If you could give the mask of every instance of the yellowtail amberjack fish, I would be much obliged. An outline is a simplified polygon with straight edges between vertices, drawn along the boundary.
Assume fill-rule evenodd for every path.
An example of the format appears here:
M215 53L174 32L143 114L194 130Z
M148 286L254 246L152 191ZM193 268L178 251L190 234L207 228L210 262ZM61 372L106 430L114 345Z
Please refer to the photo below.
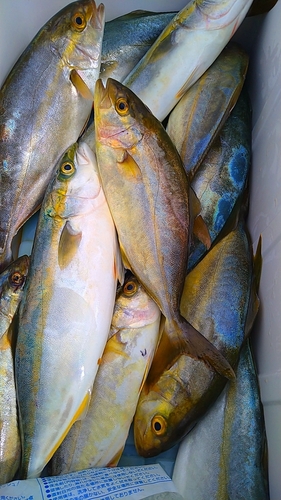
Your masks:
M19 327L15 361L18 399L21 428L22 451L21 477L37 477L53 455L74 422L87 410L96 373L109 333L115 300L117 281L123 282L123 271L115 229L97 174L95 155L85 143L74 143L63 156L45 194L38 221L31 258L30 271L19 313Z
M123 82L127 86L141 98L144 103L148 105L154 115L161 121L165 118L186 91L207 69L214 61L231 38L245 17L252 3L252 0L228 0L223 3L217 0L190 0L184 8L174 17L155 42Z
M174 467L173 480L179 491L186 500L239 500L269 500L266 458L267 449L265 428L262 404L260 398L258 381L250 346L248 340L242 348L236 373L236 381L227 385L221 395L214 404L185 438L180 445Z
M23 53L8 76L0 91L1 110L0 117L0 164L1 186L0 209L0 269L4 268L12 259L11 242L18 230L29 217L39 208L47 185L54 171L55 166L60 157L69 146L76 141L83 129L91 113L94 88L100 69L101 49L104 25L104 7L102 3L97 8L94 0L81 0L68 5L49 20L38 33Z
M0 485L12 480L19 466L21 450L18 426L16 395L14 375L13 350L13 333L11 327L12 322L21 300L28 270L29 264L29 257L23 256L12 262L0 276Z
M201 215L208 227L212 243L220 236L235 211L239 212L244 201L251 164L251 105L247 90L243 88L237 102L220 132L213 142L208 152L195 173L191 181L191 185L201 204ZM206 252L204 245L196 237L191 240L188 264L188 270L193 268Z
M191 180L213 142L236 103L244 83L248 67L249 57L241 46L233 42L229 42L214 62L196 82L189 88L169 115L166 129L182 158L185 169Z
M115 304L110 333L100 364L93 388L91 400L87 414L81 421L75 423L52 459L52 471L54 475L95 467L101 467L117 465L123 450L135 412L139 395L153 358L158 342L161 313L157 305L147 294L135 278L130 272L123 286L118 292Z
M250 330L259 307L257 288L259 282L260 260L260 245L257 251L257 256L254 261L250 239L243 222L239 222L238 226L213 247L187 276L181 300L181 314L200 331L204 330L206 336L222 353L233 367L237 364L241 347ZM198 361L182 355L177 362L168 370L164 371L159 380L151 383L148 376L140 396L134 420L134 432L136 449L141 456L147 457L156 455L170 448L186 435L216 399L226 384L226 380Z
M108 79L105 89L100 78L96 85L94 101L97 158L102 185L116 226L125 267L129 268L144 287L147 292L156 302L165 317L165 326L158 349L152 364L155 379L182 353L204 361L225 376L231 378L234 374L229 364L216 348L188 323L180 314L179 308L180 298L183 288L188 253L189 235L189 185L180 157L162 125L132 91L113 79Z

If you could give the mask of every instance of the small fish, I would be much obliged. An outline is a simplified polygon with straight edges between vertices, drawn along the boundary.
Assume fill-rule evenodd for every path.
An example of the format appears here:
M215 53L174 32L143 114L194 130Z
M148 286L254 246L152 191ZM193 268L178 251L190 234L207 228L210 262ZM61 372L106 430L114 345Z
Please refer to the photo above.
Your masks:
M191 180L214 140L236 103L244 83L247 72L249 57L240 45L230 41L214 62L183 96L169 115L166 129L182 158L186 172Z
M259 306L257 293L259 264L261 258L259 245L254 261L250 238L242 220L236 228L218 242L186 277L184 289L181 300L181 312L186 319L200 331L204 329L206 337L216 346L234 368L238 361L241 346L248 335ZM219 395L227 381L198 361L182 355L179 360L154 383L150 383L148 377L141 392L134 420L134 432L136 449L142 457L154 456L170 448L186 435Z
M84 419L74 424L63 442L52 459L52 471L54 475L95 467L115 466L119 461L134 415L140 391L149 369L158 342L161 313L157 305L146 293L143 288L130 272L123 286L118 292L112 321L110 334L100 364L93 388L89 409Z
M31 258L30 270L19 312L19 325L15 359L15 368L23 450L20 474L23 478L38 477L64 438L72 424L82 416L87 409L95 376L109 333L115 300L117 281L123 282L123 270L115 228L98 178L95 155L85 143L79 142L72 145L63 156L45 194L38 221Z
M253 0L227 0L223 3L217 0L190 0L187 4L172 20L140 61L125 79L123 83L138 95L160 121L164 119L184 94L203 74L214 61L231 38L245 17Z
M173 480L178 490L186 500L247 500L251 499L260 500L269 500L267 469L267 445L263 410L259 390L258 380L251 351L249 339L242 348L236 373L236 381L228 383L219 398L184 439L180 445L176 459L173 474Z
M25 50L9 74L0 91L0 175L1 179L0 194L0 271L12 260L11 244L14 236L27 219L39 208L47 185L53 174L57 162L66 149L78 139L91 113L95 82L99 75L100 68L101 48L104 24L104 7L102 3L97 8L94 0L81 0L69 4L54 16L44 25Z
M110 77L122 82L143 56L175 15L175 12L153 12L141 10L136 10L105 23L102 50L100 76L104 83Z
M165 318L165 325L159 346L153 361L149 376L153 373L155 379L183 353L206 362L225 376L230 378L234 376L230 365L212 345L180 315L179 306L184 283L187 262L189 238L189 184L179 155L164 128L137 96L122 84L112 79L107 80L105 89L100 78L96 85L94 103L97 159L102 185L116 226L124 264L134 274L150 296L154 299Z
M245 195L251 163L251 146L252 142L251 121L251 104L247 90L243 88L237 102L217 137L213 142L209 151L191 180L191 186L200 201L200 214L207 225L212 243L218 238L230 219L235 209L241 205ZM206 253L206 248L195 236L191 241L188 265L190 271Z
M19 466L21 450L18 426L16 395L14 375L13 350L13 333L11 325L21 300L28 270L29 264L29 258L25 255L12 262L8 267L0 276L0 485L12 481Z

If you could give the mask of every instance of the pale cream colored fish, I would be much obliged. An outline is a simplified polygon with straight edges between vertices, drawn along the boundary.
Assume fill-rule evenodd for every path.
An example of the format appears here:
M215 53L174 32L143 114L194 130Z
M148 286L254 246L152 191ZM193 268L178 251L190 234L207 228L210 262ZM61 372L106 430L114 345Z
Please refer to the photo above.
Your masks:
M207 69L214 61L231 38L245 17L253 0L226 0L222 2L218 0L190 0L184 8L174 17L155 42L123 82L127 86L138 95L160 121L164 119L187 90Z
M150 298L136 279L130 274L124 285L118 292L111 326L110 337L106 345L93 388L90 406L84 419L74 424L52 460L52 471L54 475L95 467L101 467L117 465L124 447L134 415L139 395L153 358L154 353L158 343L161 313L154 301Z
M13 238L21 226L40 206L47 185L53 174L57 162L66 149L78 139L91 113L95 82L99 75L102 41L104 25L104 7L102 3L97 7L94 0L81 0L69 4L51 18L42 28L34 38L20 57L8 76L0 91L0 174L1 178L0 193L0 271L12 260L11 246Z
M19 466L21 449L18 425L16 397L14 374L13 351L13 334L11 326L12 322L22 296L28 270L29 260L28 256L22 256L11 264L0 276L0 485L9 482L13 479Z
M31 258L30 272L23 301L20 306L18 339L16 349L16 376L21 425L22 452L21 477L38 477L64 438L72 424L87 410L94 380L109 332L115 300L117 280L123 281L123 271L115 229L97 174L95 155L85 143L75 143L65 154L59 163L58 168L46 192L40 212Z

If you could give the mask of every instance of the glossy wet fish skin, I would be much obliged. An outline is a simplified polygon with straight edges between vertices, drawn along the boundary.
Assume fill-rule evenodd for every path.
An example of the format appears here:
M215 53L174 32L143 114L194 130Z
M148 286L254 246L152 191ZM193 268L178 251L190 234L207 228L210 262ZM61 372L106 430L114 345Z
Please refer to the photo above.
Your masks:
M209 151L205 157L191 181L191 185L201 203L201 214L208 227L212 243L220 236L236 206L243 197L247 185L251 164L252 122L251 124L252 113L250 100L246 88L243 88L237 102L217 137L213 142ZM206 253L205 247L196 237L191 240L188 268L190 271Z
M38 33L23 53L9 74L0 91L1 110L0 119L1 162L0 251L0 269L4 269L11 260L11 243L14 236L25 221L39 208L45 190L60 157L69 146L76 141L90 115L95 82L99 75L101 50L104 22L104 8L102 3L98 8L93 0L81 0L68 5L49 20Z
M187 276L181 302L181 313L200 331L204 327L206 336L224 355L234 368L237 363L241 346L257 312L259 303L256 299L257 290L254 278L253 255L248 233L240 222L238 227L217 243ZM170 448L186 435L219 395L226 382L221 376L211 371L203 364L186 356L182 356L169 370L164 372L156 384L150 384L148 379L141 393L134 420L135 445L139 454L147 457L156 455ZM250 322L247 314L251 315L252 320ZM256 304L253 308L249 304Z
M26 278L28 272L29 260L27 256L22 256L10 265L0 276L0 484L4 484L8 482L12 481L19 466L21 449L17 415L16 392L15 388L12 337L13 333L11 326L12 322L22 296Z
M242 47L236 43L230 41L214 62L183 96L170 114L166 129L180 154L186 171L191 180L211 146L212 142L222 127L237 101L244 83L248 67L249 57Z
M23 448L21 471L21 477L34 477L38 476L57 448L72 424L87 408L93 383L110 328L118 277L122 283L122 266L115 228L102 191L97 173L95 155L84 143L75 143L64 155L58 165L58 169L47 189L40 212L31 258L30 272L19 313L19 329L16 350L16 376Z
M136 10L105 23L102 51L100 76L105 84L108 76L122 82L143 56L155 41L156 39L171 20L176 13L164 12L153 12L141 10Z
M260 398L258 380L253 360L249 340L242 348L236 373L236 382L228 384L214 404L185 438L180 445L174 467L173 480L179 491L186 500L233 499L246 500L250 499L261 500L269 500L267 472L266 449L266 439L263 410ZM208 478L204 473L208 469Z
M149 107L155 116L162 121L168 114L187 90L207 69L221 52L245 17L253 0L231 1L224 2L200 0L192 0L181 10L164 30L153 45L137 65L125 79L123 83L133 90Z
M163 363L166 369L182 352L197 359L202 359L226 376L231 378L233 374L232 370L221 354L179 314L179 303L183 287L189 240L189 184L180 157L164 128L137 96L122 84L112 79L107 80L106 89L99 78L96 86L94 102L97 157L102 184L116 226L125 267L130 269L159 307L166 320L164 330L158 350L153 361L149 376L157 378L163 369ZM160 348L163 344L163 340L169 347L168 353L163 359Z
M52 459L52 474L56 475L92 467L116 466L121 455L135 411L140 390L148 371L158 342L161 312L155 303L146 293L134 276L129 276L118 293L116 300L109 339L106 345L94 384L88 412L84 419L75 423Z

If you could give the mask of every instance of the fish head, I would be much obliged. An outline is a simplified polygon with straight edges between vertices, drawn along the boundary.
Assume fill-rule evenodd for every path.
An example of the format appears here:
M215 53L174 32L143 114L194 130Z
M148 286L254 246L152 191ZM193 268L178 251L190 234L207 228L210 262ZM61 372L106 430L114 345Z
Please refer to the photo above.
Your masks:
M121 154L122 150L130 150L136 147L142 139L145 133L145 128L146 122L149 123L150 117L150 113L148 109L136 95L128 88L116 80L109 78L104 86L101 78L96 82L94 97L95 126L97 142L110 147Z
M134 419L134 436L135 446L139 455L145 457L151 457L159 454L175 445L183 435L183 423L185 423L185 414L190 410L192 403L192 399L189 393L190 389L188 385L184 386L177 377L170 376L169 370L167 370L153 387L149 387L149 384L145 383L140 395ZM178 403L183 400L186 401L184 405Z
M97 205L105 201L101 188L99 177L97 171L96 158L94 153L86 143L82 142L72 144L63 155L59 162L54 176L48 187L46 194L44 205L45 214L48 216L63 219L80 215L85 214L95 209Z
M1 273L0 278L0 303L1 315L9 319L9 322L11 322L22 296L25 283L28 272L29 266L29 257L26 255L20 257L14 261Z
M94 0L82 0L73 2L72 6L68 5L54 16L46 26L46 36L50 37L51 50L60 57L65 66L78 70L93 69L99 68L100 65L102 41L105 21L105 11L103 3L97 7Z
M155 322L156 320L160 318L160 310L152 298L148 295L143 287L132 273L129 272L123 285L118 291L115 304L111 327L112 335L117 329L134 328L140 328Z

